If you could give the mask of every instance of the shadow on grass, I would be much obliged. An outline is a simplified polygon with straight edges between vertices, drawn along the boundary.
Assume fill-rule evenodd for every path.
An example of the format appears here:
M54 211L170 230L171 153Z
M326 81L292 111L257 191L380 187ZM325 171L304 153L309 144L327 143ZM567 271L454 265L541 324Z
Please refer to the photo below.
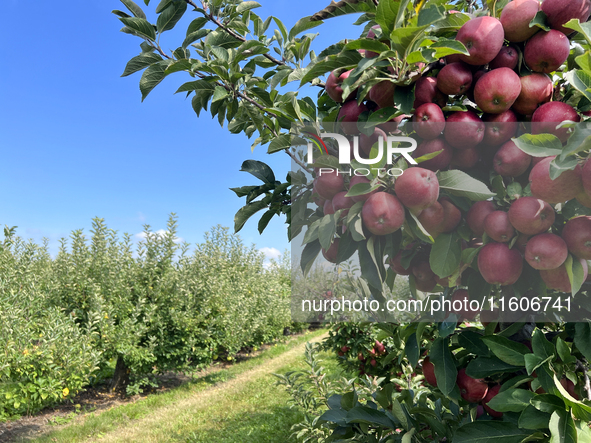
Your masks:
M303 414L296 409L291 409L287 406L278 406L270 408L265 408L265 412L257 413L246 412L233 415L229 418L216 417L204 427L186 436L186 443L295 443L296 439L291 437L291 427L303 419Z

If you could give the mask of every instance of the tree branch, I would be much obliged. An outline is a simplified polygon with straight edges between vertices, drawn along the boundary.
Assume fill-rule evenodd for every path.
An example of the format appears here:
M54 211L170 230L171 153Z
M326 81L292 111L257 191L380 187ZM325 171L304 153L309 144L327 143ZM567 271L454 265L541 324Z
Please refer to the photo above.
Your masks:
M587 400L591 401L591 384L585 365L579 360L577 360L576 365L576 369L581 371L583 373L585 382L584 387L584 391L586 392Z

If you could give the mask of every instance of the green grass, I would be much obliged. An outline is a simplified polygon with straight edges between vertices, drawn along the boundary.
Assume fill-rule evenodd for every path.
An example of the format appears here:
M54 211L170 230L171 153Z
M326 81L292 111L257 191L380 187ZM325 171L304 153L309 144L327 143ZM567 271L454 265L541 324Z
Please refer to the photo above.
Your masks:
M285 344L278 344L251 359L207 375L168 392L151 395L134 403L125 404L100 413L94 412L78 418L71 423L33 440L24 441L47 442L115 441L176 442L198 443L203 442L290 442L291 426L301 419L301 413L288 407L288 396L283 387L275 385L275 377L270 374L305 368L302 344L324 334L323 330L296 337ZM325 356L323 364L336 370L336 364ZM283 355L298 346L302 352Z

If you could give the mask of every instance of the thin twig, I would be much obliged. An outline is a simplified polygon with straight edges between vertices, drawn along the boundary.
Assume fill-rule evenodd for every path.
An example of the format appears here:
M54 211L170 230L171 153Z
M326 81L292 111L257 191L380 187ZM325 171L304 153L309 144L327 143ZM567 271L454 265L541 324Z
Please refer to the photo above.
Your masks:
M587 395L587 400L591 401L591 383L589 377L587 373L587 369L583 363L579 360L577 360L576 365L576 369L579 370L583 373L585 382L584 387L584 389Z

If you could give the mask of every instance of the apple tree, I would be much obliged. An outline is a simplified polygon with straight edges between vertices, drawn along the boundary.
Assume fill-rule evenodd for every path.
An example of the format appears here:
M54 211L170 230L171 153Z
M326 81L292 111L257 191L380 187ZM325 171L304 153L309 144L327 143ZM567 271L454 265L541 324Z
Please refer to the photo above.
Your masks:
M343 362L357 367L360 376L375 377L376 395L361 400L355 391L330 397L316 425L331 429L333 441L452 441L457 442L590 441L591 385L587 374L591 357L591 311L587 262L591 257L591 132L587 121L591 113L591 2L587 0L490 0L485 2L432 0L342 0L287 28L278 17L260 18L256 13L258 2L234 0L162 0L155 6L156 22L151 24L142 8L131 0L121 0L129 12L116 11L125 32L141 38L141 53L130 60L122 75L143 71L139 84L143 100L169 74L191 76L176 91L192 97L192 107L198 116L207 111L232 133L243 133L271 153L289 154L295 167L283 182L263 162L246 160L242 168L260 183L232 190L247 203L235 216L236 232L257 212L261 232L275 215L286 215L290 238L301 248L300 265L305 274L322 258L336 266L357 258L361 272L351 284L355 294L377 303L378 309L364 317L375 325L336 322L327 343ZM317 53L310 49L315 36L307 31L343 14L356 14L360 32ZM381 316L395 281L408 278L409 298L431 308L399 320ZM392 137L416 142L412 155L383 156L383 146ZM163 45L164 33L172 29L187 15L192 13L183 42ZM312 159L294 146L306 145L306 134L322 146L323 154ZM317 89L314 99L285 88L293 83ZM367 174L340 173L343 158L350 158L349 169L367 165ZM345 147L322 137L323 132L350 138ZM396 380L403 371L413 376L405 386ZM331 320L348 319L322 312L317 317Z

